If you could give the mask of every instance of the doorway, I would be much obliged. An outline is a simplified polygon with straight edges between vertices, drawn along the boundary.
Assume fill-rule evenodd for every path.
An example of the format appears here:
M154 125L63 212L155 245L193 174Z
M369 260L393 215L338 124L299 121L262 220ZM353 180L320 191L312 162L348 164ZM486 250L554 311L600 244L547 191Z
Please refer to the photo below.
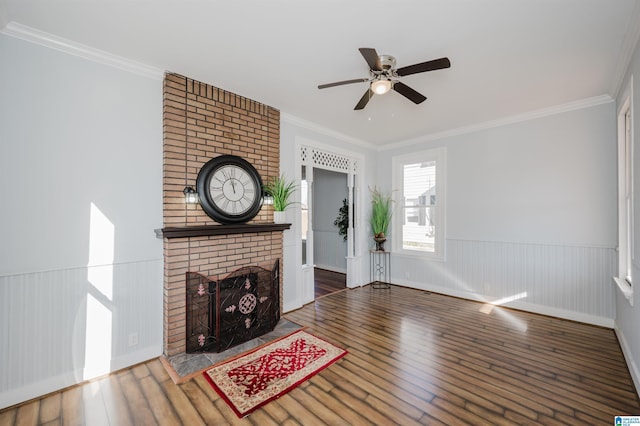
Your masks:
M361 248L356 242L361 231L355 213L359 211L360 197L359 181L357 173L362 165L362 158L349 154L340 154L316 147L298 144L299 162L297 168L301 192L299 221L301 234L297 239L296 248L301 255L296 277L299 284L296 290L300 297L301 305L312 302L316 297L316 270L325 277L324 271L330 272L334 282L336 278L345 283L342 288L360 286L362 261ZM334 223L345 200L349 207L346 241ZM326 277L318 281L318 293L323 294L327 289L322 289L321 280L327 282Z
M314 237L314 290L315 298L346 288L347 258L347 243L348 213L346 226L342 234L338 222L341 210L345 205L348 210L349 189L348 184L348 177L346 173L318 168L313 168L313 190L312 213L313 221L311 225Z

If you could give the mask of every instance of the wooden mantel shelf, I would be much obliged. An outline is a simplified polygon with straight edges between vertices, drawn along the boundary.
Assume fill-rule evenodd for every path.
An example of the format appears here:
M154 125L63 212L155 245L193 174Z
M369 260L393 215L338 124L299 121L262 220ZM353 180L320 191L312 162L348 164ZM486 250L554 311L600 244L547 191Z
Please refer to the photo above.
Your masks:
M167 227L155 230L157 238L177 238L224 235L247 233L255 233L281 231L290 229L291 223L256 223L254 224L211 225L174 227Z

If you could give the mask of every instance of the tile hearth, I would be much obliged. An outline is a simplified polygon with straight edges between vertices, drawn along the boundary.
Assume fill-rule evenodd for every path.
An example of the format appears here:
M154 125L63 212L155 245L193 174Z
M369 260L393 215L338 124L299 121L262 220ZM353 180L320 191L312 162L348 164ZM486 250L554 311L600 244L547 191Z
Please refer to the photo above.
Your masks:
M177 382L187 379L194 374L199 372L217 363L224 361L233 357L287 335L303 327L285 319L281 318L274 330L259 337L251 340L220 353L194 353L192 354L184 353L165 358L165 367L172 369L174 374L169 370L170 376Z

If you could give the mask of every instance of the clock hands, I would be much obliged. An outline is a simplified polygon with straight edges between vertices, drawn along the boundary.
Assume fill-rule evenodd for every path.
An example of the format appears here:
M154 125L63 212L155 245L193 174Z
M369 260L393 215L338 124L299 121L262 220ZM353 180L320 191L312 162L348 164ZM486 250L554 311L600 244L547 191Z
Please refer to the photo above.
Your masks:
M230 181L233 193L235 194L236 193L235 186L235 168L230 168L229 170L229 174L228 178Z

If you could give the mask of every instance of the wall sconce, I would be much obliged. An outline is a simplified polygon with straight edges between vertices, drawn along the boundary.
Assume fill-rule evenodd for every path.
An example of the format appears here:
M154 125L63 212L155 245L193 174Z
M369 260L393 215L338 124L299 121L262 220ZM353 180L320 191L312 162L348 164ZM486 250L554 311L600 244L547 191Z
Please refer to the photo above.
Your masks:
M271 195L265 191L263 191L263 198L262 205L273 205L274 201L272 195Z
M184 188L183 192L185 196L185 202L188 204L197 204L198 202L198 195L196 191L195 191L193 187L188 186Z

